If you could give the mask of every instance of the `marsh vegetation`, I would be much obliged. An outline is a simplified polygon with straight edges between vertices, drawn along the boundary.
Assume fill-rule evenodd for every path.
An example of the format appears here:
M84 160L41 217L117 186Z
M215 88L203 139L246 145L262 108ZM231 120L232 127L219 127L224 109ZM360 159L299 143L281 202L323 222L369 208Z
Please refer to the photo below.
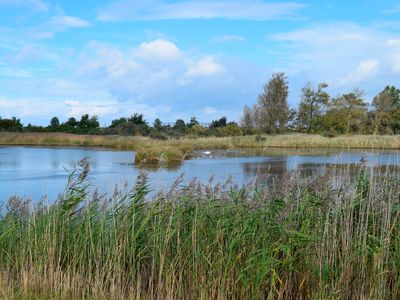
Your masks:
M251 185L240 187L231 182L203 184L195 180L183 186L179 177L170 190L149 196L146 174L139 175L135 188L116 191L111 195L90 194L87 179L89 167L86 161L82 161L78 170L72 173L64 193L54 204L32 203L24 199L10 198L0 220L0 294L1 298L44 296L55 298L138 299L189 299L300 298L395 299L400 297L399 263L400 259L400 179L388 171L385 177L376 177L361 160L355 182L350 176L343 174L339 181L328 173L312 180L299 177L296 173L289 173L277 184L270 186Z
M383 150L400 149L400 136L392 135L343 135L332 138L324 137L320 135L302 134L270 135L259 135L224 137L182 138L178 139L159 140L146 137L134 136L121 136L81 135L62 133L0 133L0 145L10 146L13 145L36 146L68 146L101 147L123 150L134 150L136 154L135 158L137 163L157 163L161 162L169 164L174 164L179 163L192 156L194 150L215 149L254 148L292 148L296 149L319 148L364 149L378 149Z

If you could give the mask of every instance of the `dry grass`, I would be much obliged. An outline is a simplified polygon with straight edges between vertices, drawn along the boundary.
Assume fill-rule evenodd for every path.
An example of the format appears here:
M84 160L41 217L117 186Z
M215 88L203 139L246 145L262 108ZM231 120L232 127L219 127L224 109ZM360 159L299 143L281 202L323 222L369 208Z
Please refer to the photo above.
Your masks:
M359 149L400 149L400 136L366 135L344 136L340 136L333 138L329 138L318 135L293 134L257 137L253 136L233 137L217 137L172 139L165 141L157 140L144 137L107 136L85 135L79 135L60 133L0 133L0 145L19 145L42 146L70 146L103 147L115 149L133 150L136 151L136 162L158 163L156 162L177 163L191 156L193 150L206 149L253 148L275 147L294 148L330 148Z
M240 147L272 147L295 148L332 148L355 149L400 149L400 135L343 135L333 138L324 137L319 135L293 134L287 135L263 136L261 142L256 142L255 137L251 136L242 137L236 140L235 146Z
M346 175L335 181L329 174L311 181L306 181L291 173L275 186L259 187L253 185L240 188L228 182L223 184L204 184L194 181L182 188L179 180L169 191L148 197L147 184L144 174L138 180L138 185L130 191L117 191L110 197L89 196L85 178L88 168L82 163L82 170L73 175L63 196L57 203L49 207L37 205L33 208L25 200L13 198L9 203L6 215L0 218L0 296L4 299L257 299L400 299L400 181L394 173L379 179L360 165L360 174L354 179Z

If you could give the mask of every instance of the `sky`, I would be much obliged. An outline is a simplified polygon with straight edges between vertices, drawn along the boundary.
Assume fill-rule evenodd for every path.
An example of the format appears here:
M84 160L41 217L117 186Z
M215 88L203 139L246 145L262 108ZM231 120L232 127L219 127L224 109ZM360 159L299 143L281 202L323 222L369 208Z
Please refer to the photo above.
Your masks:
M290 86L289 106L294 107L298 104L302 87L308 82L315 84L326 81L330 95L336 96L357 88L363 91L368 102L388 84L400 86L400 1L354 0L350 1L306 0L275 1L253 0L114 0L60 1L42 0L0 0L0 118L16 116L25 124L47 125L52 116L58 116L61 121L87 113L98 116L102 125L107 125L113 119L141 112L149 122L158 117L164 122L173 122L180 117L188 121L194 115L202 123L225 116L230 120L239 120L244 105L252 105L273 72L286 72Z

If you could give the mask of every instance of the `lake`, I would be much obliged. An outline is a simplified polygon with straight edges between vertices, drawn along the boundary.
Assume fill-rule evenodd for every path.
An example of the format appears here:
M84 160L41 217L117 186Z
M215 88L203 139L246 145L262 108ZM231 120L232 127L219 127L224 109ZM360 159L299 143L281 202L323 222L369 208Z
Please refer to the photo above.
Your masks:
M302 150L294 149L269 149L246 149L221 151L211 151L211 156L204 155L202 151L197 151L194 159L184 161L181 165L172 167L157 167L145 168L150 180L152 190L158 190L167 188L184 172L186 183L195 177L206 183L210 176L214 176L214 182L225 182L231 175L233 182L240 185L252 182L256 176L265 181L291 171L298 171L301 176L312 176L332 170L339 172L344 169L355 173L362 157L366 155L367 166L375 169L381 175L388 171L400 173L400 160L399 151L388 151L325 149ZM0 147L0 200L5 201L11 196L21 196L37 200L46 195L51 202L63 191L68 179L68 172L73 170L77 162L85 157L89 158L91 170L88 179L90 183L104 193L112 193L116 184L123 186L126 182L133 187L141 168L134 165L134 151L114 151L105 149L71 148L13 147Z

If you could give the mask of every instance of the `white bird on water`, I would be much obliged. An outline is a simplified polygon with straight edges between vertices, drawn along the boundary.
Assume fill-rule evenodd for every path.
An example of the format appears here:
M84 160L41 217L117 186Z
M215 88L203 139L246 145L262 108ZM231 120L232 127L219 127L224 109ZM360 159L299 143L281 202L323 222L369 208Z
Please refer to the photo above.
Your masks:
M206 156L210 157L211 159L212 155L210 154L213 154L209 151L205 151L202 153Z

